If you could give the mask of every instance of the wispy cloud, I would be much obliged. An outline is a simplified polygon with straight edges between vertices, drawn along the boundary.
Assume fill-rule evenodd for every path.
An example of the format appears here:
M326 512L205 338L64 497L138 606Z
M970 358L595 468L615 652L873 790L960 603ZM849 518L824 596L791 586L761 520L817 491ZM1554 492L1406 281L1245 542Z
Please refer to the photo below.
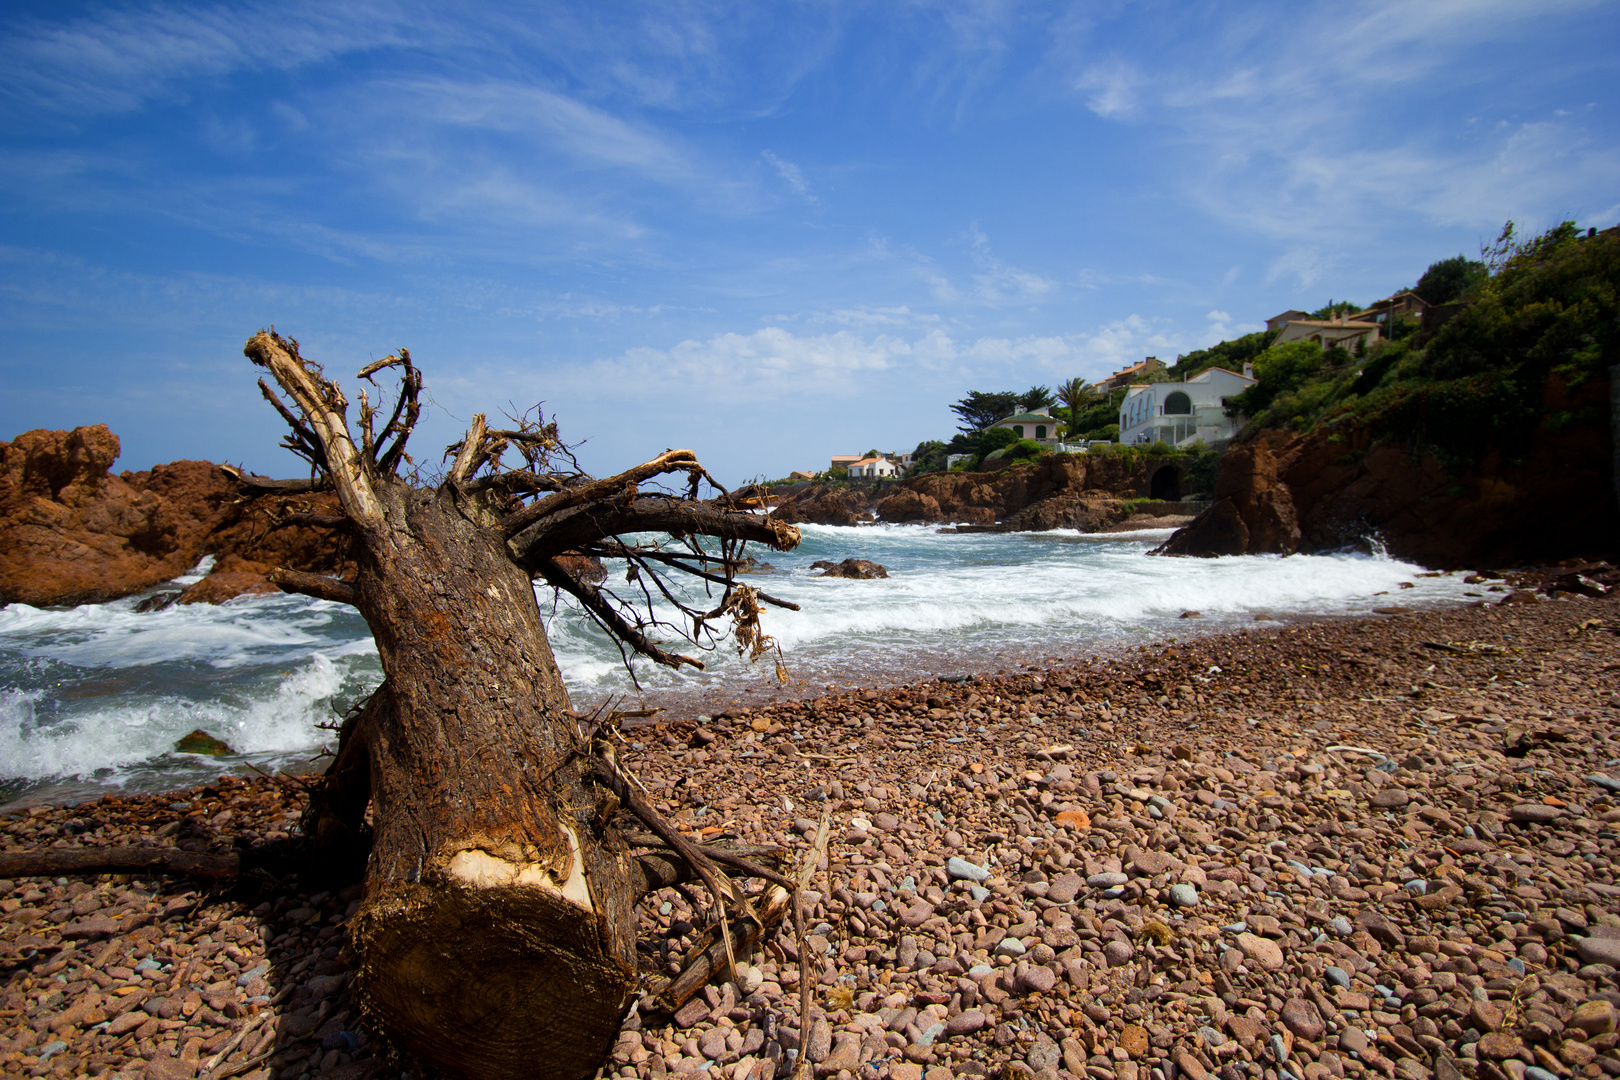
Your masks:
M1054 283L1037 274L1007 264L991 255L989 239L976 223L970 230L973 258L977 271L973 276L978 297L988 304L1034 302L1052 291Z
M768 149L762 151L762 155L773 167L781 179L799 196L812 206L819 205L819 200L810 189L799 166L783 159Z
M1317 3L1272 20L1235 14L1211 25L1195 40L1156 40L1157 63L1147 66L1116 58L1090 64L1074 81L1088 109L1108 119L1170 129L1188 197L1214 216L1284 241L1352 242L1364 229L1369 215L1414 214L1438 224L1487 228L1508 216L1544 218L1550 213L1599 209L1575 205L1585 193L1620 182L1620 151L1571 116L1521 117L1515 100L1491 124L1446 128L1453 111L1418 105L1486 85L1499 73L1478 47L1513 43L1527 20L1545 20L1594 8L1594 0L1534 3L1517 0L1446 0L1422 6L1381 0L1353 5ZM1283 259L1305 285L1317 280L1309 269L1299 274L1297 252ZM1486 96L1478 104L1496 113Z
M64 23L22 17L9 21L0 50L0 96L13 106L85 116L129 111L153 99L182 93L187 80L246 69L285 70L325 60L355 49L416 43L431 37L441 41L445 30L389 4L355 3L339 7L295 3L266 5L251 4L214 8L162 4L106 10Z
M1087 107L1099 116L1106 118L1127 118L1134 114L1136 107L1136 92L1143 79L1135 67L1116 59L1089 67L1076 81L1076 88L1086 92Z

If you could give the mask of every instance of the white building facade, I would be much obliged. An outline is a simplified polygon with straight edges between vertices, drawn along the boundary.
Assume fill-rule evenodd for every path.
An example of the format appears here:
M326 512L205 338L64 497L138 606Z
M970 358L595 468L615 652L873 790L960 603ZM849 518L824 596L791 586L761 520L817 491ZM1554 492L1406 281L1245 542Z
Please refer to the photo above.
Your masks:
M897 472L895 464L883 456L871 458L862 458L848 466L848 475L852 478L887 478L895 476Z
M1225 415L1225 402L1256 383L1247 365L1245 373L1240 374L1218 367L1208 369L1184 381L1134 385L1128 391L1119 413L1120 443L1126 445L1151 443L1161 441L1173 446L1184 446L1199 440L1211 444L1232 439L1241 425L1241 420Z

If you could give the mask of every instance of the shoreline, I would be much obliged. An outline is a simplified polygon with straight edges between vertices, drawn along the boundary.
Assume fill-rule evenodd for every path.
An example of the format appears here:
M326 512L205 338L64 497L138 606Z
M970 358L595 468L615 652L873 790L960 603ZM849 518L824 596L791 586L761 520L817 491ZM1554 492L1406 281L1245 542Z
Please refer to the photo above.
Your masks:
M913 1080L1012 1073L1110 1080L1281 1080L1280 1066L1302 1080L1356 1076L1492 1080L1618 1075L1620 933L1620 797L1583 777L1620 774L1620 601L1571 599L1315 621L1122 647L1118 655L876 690L857 689L629 729L625 760L680 827L805 850L804 826L831 803L834 842L807 916L821 966L816 1027L800 1038L791 939L755 953L738 989L711 987L673 1022L633 1012L607 1075L662 1078L673 1072L752 1080L785 1075L782 1054L804 1041L819 1074ZM396 1076L349 1000L344 922L358 908L358 889L309 893L291 880L213 893L184 879L107 876L0 882L1 951L9 974L0 1003L0 1068L10 1075L186 1076L223 1051L216 1075ZM256 779L0 816L0 843L9 848L146 841L210 850L287 835L301 803L295 783ZM672 892L668 912L642 907L648 964L680 957L692 911ZM952 857L985 871L982 885L952 874Z

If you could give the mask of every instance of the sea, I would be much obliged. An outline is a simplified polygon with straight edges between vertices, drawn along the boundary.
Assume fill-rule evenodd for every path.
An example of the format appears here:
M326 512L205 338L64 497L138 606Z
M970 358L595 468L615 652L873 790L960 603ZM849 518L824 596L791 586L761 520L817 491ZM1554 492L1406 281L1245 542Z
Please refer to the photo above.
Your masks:
M763 563L741 580L800 609L766 608L761 625L775 642L762 658L741 657L728 637L695 652L671 626L658 636L666 647L701 658L706 669L673 671L639 660L627 663L614 643L566 598L536 590L550 641L577 710L659 711L654 719L694 716L853 686L884 686L1117 654L1149 642L1275 625L1287 621L1369 615L1375 608L1456 606L1479 594L1457 574L1427 575L1420 566L1362 553L1198 559L1149 557L1169 532L962 534L930 526L885 525L846 527L806 525L801 546L791 553L753 552ZM337 720L382 681L380 662L364 619L347 606L288 594L138 612L144 597L199 579L210 567L207 559L173 584L110 603L43 609L15 603L0 609L0 807L89 800L109 792L168 792L221 775L319 770ZM822 578L813 561L871 560L888 569L887 579ZM199 730L230 748L218 754L180 752L177 742ZM621 563L608 562L608 586L629 597L635 589ZM684 587L691 606L712 607L716 600L690 581Z

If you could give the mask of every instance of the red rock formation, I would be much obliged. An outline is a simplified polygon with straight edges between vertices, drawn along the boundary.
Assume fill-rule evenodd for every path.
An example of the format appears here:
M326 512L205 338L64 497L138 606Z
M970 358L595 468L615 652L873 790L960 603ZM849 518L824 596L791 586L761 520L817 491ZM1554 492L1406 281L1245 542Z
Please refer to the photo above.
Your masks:
M1409 447L1374 442L1366 432L1350 432L1336 440L1320 434L1303 437L1287 448L1282 472L1298 507L1304 550L1326 550L1379 543L1394 556L1437 568L1514 566L1579 557L1606 557L1620 551L1620 512L1614 493L1612 436L1601 423L1560 425L1544 422L1518 462L1498 451L1491 452L1473 468L1452 473L1430 452L1415 455ZM1608 406L1608 380L1593 380L1571 395L1554 376L1544 398L1547 416L1580 416Z
M1544 423L1516 462L1495 450L1471 468L1452 472L1431 452L1375 439L1369 431L1342 426L1297 436L1273 452L1264 439L1233 447L1223 459L1216 504L1159 549L1162 553L1201 555L1307 552L1380 546L1394 556L1437 568L1516 566L1580 557L1608 557L1620 549L1620 510L1614 495L1611 435L1603 423ZM1571 394L1555 376L1545 392L1545 416L1562 418L1594 415L1606 410L1610 391L1607 380L1593 380Z
M234 555L262 565L330 572L340 566L340 539L325 531L306 528L271 529L272 513L279 501L266 497L243 501L235 481L208 462L180 461L140 472L110 473L121 448L117 437L103 424L66 431L34 430L0 445L0 603L21 602L39 606L99 602L138 592L183 573L205 554ZM331 505L329 495L297 500L313 509Z
M1213 505L1193 522L1176 532L1155 554L1182 555L1291 554L1298 549L1301 536L1290 488L1279 477L1281 462L1264 442L1257 441L1232 447L1223 458Z
M1089 455L1056 454L986 472L952 472L928 474L882 488L833 488L823 485L807 486L784 499L775 512L786 521L847 525L874 518L896 523L952 523L987 527L1003 521L1012 530L1042 530L1056 528L1098 529L1113 524L1127 516L1120 499L1148 496L1154 473L1160 468L1177 466L1138 455L1109 454Z

